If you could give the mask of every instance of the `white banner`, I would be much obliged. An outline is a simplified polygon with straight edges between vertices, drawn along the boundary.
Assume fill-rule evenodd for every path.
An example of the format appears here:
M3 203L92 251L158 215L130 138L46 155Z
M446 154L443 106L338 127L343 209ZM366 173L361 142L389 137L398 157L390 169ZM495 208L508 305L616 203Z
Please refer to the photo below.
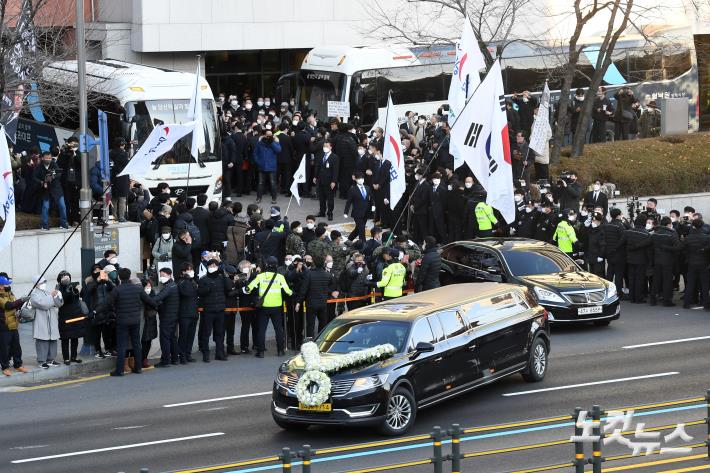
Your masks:
M16 225L15 214L14 178L12 172L10 156L4 132L4 127L1 127L0 138L0 176L2 180L0 183L0 217L5 222L1 233L0 231L0 251L9 246L14 237Z
M204 127L202 115L202 102L200 98L200 92L201 88L200 83L200 63L198 58L198 63L193 91L187 113L187 119L194 122L194 130L192 138L191 154L197 161L199 158L199 149L205 150L205 140Z
M547 81L545 84L539 107L531 130L531 134L529 142L529 148L539 154L544 154L547 150L552 133L549 121L549 114L550 92Z
M185 124L160 125L153 129L153 130L139 150L135 154L123 170L119 175L140 176L147 174L150 169L151 164L158 158L172 149L176 142L194 130L194 122L189 122Z
M304 154L300 162L299 166L297 170L293 176L293 181L290 190L292 194L296 199L299 206L300 206L300 195L298 187L298 184L306 183L306 167L305 169L306 161L306 155Z
M388 104L386 112L386 125L384 139L384 145L383 158L391 162L390 181L390 206L393 210L404 193L406 188L404 160L396 111L390 95L388 98Z

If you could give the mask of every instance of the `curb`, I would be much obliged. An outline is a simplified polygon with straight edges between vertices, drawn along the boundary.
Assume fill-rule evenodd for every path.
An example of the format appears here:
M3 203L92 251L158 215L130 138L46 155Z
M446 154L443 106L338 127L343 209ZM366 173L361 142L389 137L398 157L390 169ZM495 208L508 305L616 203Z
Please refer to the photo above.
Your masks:
M22 387L34 385L40 382L63 380L101 371L107 372L115 366L115 358L99 360L101 359L84 360L82 364L75 364L68 366L64 365L57 367L46 369L35 369L25 374L15 373L11 376L3 376L0 380L0 388Z

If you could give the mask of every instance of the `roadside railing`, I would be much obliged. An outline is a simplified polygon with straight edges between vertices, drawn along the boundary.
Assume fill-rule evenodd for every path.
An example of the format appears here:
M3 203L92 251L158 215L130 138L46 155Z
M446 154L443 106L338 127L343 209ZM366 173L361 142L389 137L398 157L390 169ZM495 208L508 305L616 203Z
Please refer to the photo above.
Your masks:
M576 473L602 473L605 464L604 471L630 470L702 460L709 463L677 471L710 470L710 391L704 396L636 406L604 410L595 404L588 412L578 407L569 415L476 427L462 428L456 423L446 430L437 425L430 433L344 446L320 448L304 445L297 449L283 448L280 454L268 457L178 471L174 473L220 472L225 473L251 473L264 471L314 473L315 464L323 463L329 464L319 472L366 473L402 470L430 465L432 473L462 473L462 461L568 445L572 446L570 460L538 466L526 465L524 469L514 470L506 473L533 473L567 469L571 469ZM701 448L704 452L650 462L633 462L614 468L610 463L643 458L637 452L604 456L603 447L610 438L617 440L639 435L639 429L629 429L629 424L625 422L622 428L607 432L609 425L614 426L621 419L630 419L635 414L641 417L703 408L707 416L680 423L641 428L644 434L653 436L666 431L678 432L686 427L705 425L703 442L685 441L667 448L643 448L646 456L654 456L682 449L688 454ZM462 452L462 444L491 437L571 427L571 437L521 445L470 452ZM408 451L416 449L428 449L431 456L421 456L399 462L339 471L329 462ZM465 472L486 470L477 470L475 465L466 465ZM584 469L591 464L591 470ZM149 473L144 469L139 473Z

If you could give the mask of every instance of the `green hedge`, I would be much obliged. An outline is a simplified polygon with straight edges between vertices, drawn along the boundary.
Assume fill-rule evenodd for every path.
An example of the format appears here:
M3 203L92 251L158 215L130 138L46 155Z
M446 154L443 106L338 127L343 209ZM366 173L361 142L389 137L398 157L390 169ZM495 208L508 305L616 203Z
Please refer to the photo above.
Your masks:
M645 196L693 193L710 191L710 136L706 131L687 135L588 145L584 149L584 155L579 158L569 158L569 149L563 149L561 164L551 166L552 178L563 170L571 169L576 172L581 183L585 186L597 179L614 183L623 195L636 195Z

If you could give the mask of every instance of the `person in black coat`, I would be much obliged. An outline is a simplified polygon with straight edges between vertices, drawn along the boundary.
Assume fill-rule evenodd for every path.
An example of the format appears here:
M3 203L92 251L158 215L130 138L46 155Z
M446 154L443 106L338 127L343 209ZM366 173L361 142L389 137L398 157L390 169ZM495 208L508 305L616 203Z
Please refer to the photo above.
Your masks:
M625 227L622 221L622 210L617 208L612 208L610 212L611 221L602 225L602 234L601 238L602 254L607 263L606 278L609 282L614 282L616 286L618 296L621 298L625 297L622 291L626 268L626 252Z
M111 291L111 297L116 316L117 350L116 369L109 374L113 376L123 376L127 340L130 335L134 355L136 360L142 359L142 351L140 327L141 308L143 304L157 308L155 301L147 295L142 287L130 283L131 271L127 268L122 268L117 272L121 283ZM141 373L142 369L136 363L133 373Z
M426 236L423 246L424 253L422 257L421 264L416 274L415 287L416 292L420 292L440 287L441 258L436 239L432 236Z
M142 368L146 368L150 367L148 360L149 353L154 339L158 338L158 332L157 311L154 307L144 304L143 305L143 329L141 335L141 344ZM152 298L156 295L153 289L152 284L149 278L144 277L141 281L145 294Z
M233 184L233 190L237 197L242 197L244 190L244 176L243 163L248 160L249 152L248 154L249 146L247 138L243 130L237 125L235 125L234 132L231 136L231 140L234 142L235 152L235 156L233 174L236 178Z
M412 216L413 226L413 240L419 244L423 241L425 237L430 235L430 219L429 214L431 207L431 200L432 186L423 178L423 170L417 169L415 172L416 183L410 201L410 211Z
M281 150L277 155L277 181L281 192L289 196L289 189L293 179L292 165L294 158L294 151L293 142L288 132L288 125L285 121L279 124L279 130L274 136L278 137Z
M180 276L176 284L179 295L179 309L178 314L179 336L178 340L179 358L180 363L183 364L196 361L191 356L194 342L198 319L198 285L195 279L194 266L189 262L184 262L180 268Z
M112 196L116 210L117 217L119 222L126 222L127 198L129 193L130 179L129 175L119 176L128 163L128 155L125 150L126 142L124 138L120 137L115 140L113 149L109 153L109 158L111 165L111 178L112 184L111 188Z
M78 138L72 137L67 140L67 144L62 147L57 163L58 166L62 171L60 178L67 210L68 221L74 226L77 225L80 219L79 202L79 190L81 186L81 159L77 152L78 146Z
M626 257L628 265L629 294L629 298L632 303L644 303L647 290L647 270L652 260L653 253L651 235L646 227L647 223L642 219L636 219L634 228L625 230L624 234L624 238L626 242ZM653 223L649 223L650 228L653 229Z
M320 209L318 217L325 217L327 212L328 221L333 221L334 197L335 191L339 177L339 158L336 154L332 152L332 143L329 141L323 141L323 153L321 157L316 157L315 166L315 176L313 181L317 186L320 205Z
M612 103L606 96L606 87L600 86L593 102L592 115L593 123L590 138L590 142L595 143L602 143L606 142L606 133L607 121L614 115L614 111Z
M41 228L46 230L49 229L49 217L50 199L57 205L59 212L60 228L68 229L66 208L61 184L60 180L61 176L61 171L58 167L57 163L53 160L51 153L47 151L43 153L40 163L36 165L33 171L32 178L33 182L41 197Z
M231 206L225 202L220 208L218 203L213 201L209 205L210 215L207 222L210 241L209 245L211 250L219 249L220 251L224 251L225 247L224 243L227 241L227 228L234 223L234 218L231 212Z
M160 325L160 335L161 361L155 365L158 368L165 368L178 363L177 327L180 304L180 297L177 286L172 277L172 270L166 267L161 269L159 273L159 278L162 288L154 300L158 305L158 309Z
M297 313L305 300L307 302L306 313L306 337L313 337L316 335L315 328L315 321L318 320L318 332L319 334L328 322L327 300L332 292L337 290L336 280L331 274L325 270L325 260L319 256L314 259L315 267L304 274L296 300L295 310Z
M302 196L310 196L313 177L313 167L314 163L310 149L311 140L311 136L305 129L305 122L300 121L296 125L294 120L295 132L292 141L295 153L296 161L300 163L300 160L305 157L306 161L305 167L306 171L306 183L300 184L299 191Z
M447 196L448 192L446 186L441 184L441 173L435 172L432 176L430 187L430 207L428 212L429 218L429 224L430 234L439 242L446 243L448 240L446 225L446 210Z
M669 216L665 216L660 219L660 224L651 237L654 252L653 263L653 282L649 300L650 305L656 305L656 299L659 293L662 293L663 305L667 307L675 306L672 300L673 294L674 266L678 254L682 247L678 234L672 228L672 223Z
M178 237L174 242L172 248L172 266L173 274L182 275L184 264L189 263L192 265L193 259L192 240L188 230L184 229L178 233Z
M232 190L232 177L235 171L236 155L236 145L232 138L232 132L230 129L222 138L222 182L223 186L222 191L222 199L225 200L231 198Z
M557 182L553 190L555 199L558 201L560 209L569 209L578 212L580 207L579 203L581 194L581 188L577 180L577 176L575 172L568 172L569 179L563 179Z
M79 338L85 336L86 317L88 314L83 313L80 296L79 283L72 283L70 274L66 271L61 271L57 278L58 285L57 289L62 295L63 304L59 309L59 330L61 341L61 347L63 360L66 365L70 365L71 362L78 363L82 362L77 356Z
M196 205L192 206L189 198L187 204L188 211L192 214L194 226L197 226L200 232L201 244L199 248L193 248L193 252L197 254L198 258L201 251L209 249L210 241L209 226L210 212L204 207L207 203L208 197L206 194L201 194L196 197Z
M365 234L366 225L368 216L375 204L373 193L369 186L366 186L364 176L359 170L355 174L355 184L348 189L347 199L344 210L344 217L352 216L355 222L355 227L348 237L348 240L353 241L356 236L364 243L366 239Z
M708 273L708 267L710 252L710 236L706 235L702 230L704 223L702 219L696 219L691 222L691 228L688 234L683 241L683 251L685 252L687 264L687 275L683 307L688 310L694 302L699 290L701 295L699 302L704 305L706 310L710 310L710 299L709 295L710 283Z
M212 334L216 346L215 360L223 361L227 360L224 341L225 334L224 319L224 314L226 307L226 299L233 291L233 284L219 268L220 263L214 259L207 262L208 273L198 281L198 292L200 299L200 304L203 309L199 331L199 347L202 352L204 362L210 362L209 345L209 339Z
M339 197L343 199L347 198L347 194L353 182L352 178L358 156L357 151L357 139L354 133L354 126L351 124L345 124L341 123L339 126L339 132L333 144L333 151L340 159L338 179L339 183Z
M376 210L374 220L379 221L381 226L386 228L389 227L391 217L390 200L390 186L391 178L390 174L391 168L391 161L383 159L382 152L375 143L370 143L369 148L369 152L371 157L370 166L372 173L372 186L375 199Z
M601 180L596 180L593 185L593 190L586 193L583 203L584 207L591 211L595 208L602 207L604 216L606 216L608 212L608 199L606 194L601 191Z
M600 277L604 277L604 271L603 242L603 234L601 229L601 225L604 220L603 214L595 213L592 217L590 227L584 227L583 231L586 235L586 248L584 254L584 258L587 263L590 272Z

